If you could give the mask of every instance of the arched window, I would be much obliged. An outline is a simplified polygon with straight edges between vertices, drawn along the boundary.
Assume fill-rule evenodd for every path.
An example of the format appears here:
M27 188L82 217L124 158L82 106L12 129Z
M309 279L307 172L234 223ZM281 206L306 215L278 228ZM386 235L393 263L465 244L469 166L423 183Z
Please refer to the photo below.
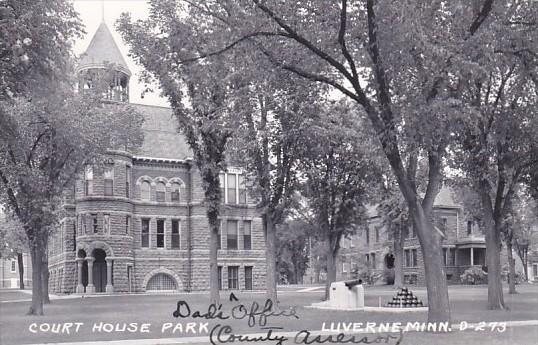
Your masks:
M85 195L89 195L93 194L93 168L91 165L87 165L85 171Z
M172 183L171 190L171 201L174 202L179 202L180 200L180 187L179 183Z
M166 191L166 187L164 183L162 182L158 182L156 188L156 200L159 202L165 202Z
M175 280L170 275L163 273L159 273L155 275L148 281L148 283L146 289L146 291L173 290L177 290L177 286Z
M141 199L144 200L150 200L150 195L151 187L149 182L147 181L143 181L141 185Z

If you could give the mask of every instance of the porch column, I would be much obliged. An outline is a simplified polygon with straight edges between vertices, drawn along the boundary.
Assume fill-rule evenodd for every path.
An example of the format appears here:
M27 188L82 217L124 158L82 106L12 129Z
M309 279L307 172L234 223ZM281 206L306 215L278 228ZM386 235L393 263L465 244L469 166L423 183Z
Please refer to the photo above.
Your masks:
M106 292L109 293L113 293L112 276L112 261L111 259L107 259L106 261L107 269L107 277Z
M473 249L475 248L471 247L470 250L470 263L472 267L474 264L474 251Z
M76 259L78 272L78 277L76 289L76 293L84 293L84 287L82 283L82 270L84 259L85 258L78 258Z
M86 293L95 293L95 287L93 283L93 263L95 259L92 257L87 257L88 267L88 284L86 288Z

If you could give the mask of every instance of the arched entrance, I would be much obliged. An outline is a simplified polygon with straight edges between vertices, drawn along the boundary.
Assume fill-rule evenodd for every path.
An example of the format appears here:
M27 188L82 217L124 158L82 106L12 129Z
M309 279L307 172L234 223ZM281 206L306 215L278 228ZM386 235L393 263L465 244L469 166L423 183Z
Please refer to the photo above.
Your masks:
M387 253L384 258L385 268L385 280L388 286L389 285L393 285L395 280L395 268L394 270L395 262L395 258L393 254L391 253Z
M384 262L385 260L385 266L387 269L391 269L395 267L394 266L395 259L393 254L389 253L390 254L385 255Z
M107 276L107 265L105 260L106 256L106 252L103 249L97 248L93 250L93 258L95 259L93 263L93 284L95 287L95 292L106 292Z

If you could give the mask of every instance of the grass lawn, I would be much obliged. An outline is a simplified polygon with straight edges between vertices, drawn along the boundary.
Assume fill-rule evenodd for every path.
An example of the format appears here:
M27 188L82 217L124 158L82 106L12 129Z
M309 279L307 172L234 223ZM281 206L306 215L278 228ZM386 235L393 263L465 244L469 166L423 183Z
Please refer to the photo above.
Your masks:
M31 317L24 315L30 302L0 302L0 344L22 344L100 340L106 340L172 338L199 336L207 336L207 333L197 334L166 331L161 333L163 323L182 323L184 332L187 322L209 322L209 330L218 323L231 325L235 334L258 333L262 332L260 326L248 327L246 320L237 320L231 319L224 321L187 318L174 318L172 314L178 300L185 300L189 304L192 314L196 309L206 313L208 294L177 294L173 295L124 295L63 299L53 300L51 305L45 306L45 316ZM266 326L282 327L281 331L320 330L323 322L391 322L426 321L426 312L415 312L402 314L381 312L359 312L333 311L305 308L312 303L320 301L323 295L322 291L307 292L289 291L282 291L279 295L281 310L295 306L298 319L286 317L269 317ZM538 320L538 285L519 285L517 295L504 295L510 310L505 311L486 311L487 286L472 287L462 286L450 287L451 310L453 323L465 322L495 321ZM495 344L535 344L538 337L538 327L509 327L505 333L467 331L441 335L435 335L420 333L406 333L401 344L472 344L480 342ZM111 332L92 332L93 324L100 323L151 323L148 333ZM68 322L84 323L76 334L71 330L71 334L31 333L28 327L33 323L67 323ZM396 291L386 287L367 288L365 302L367 306L377 306L381 297L382 304L391 299ZM249 307L253 301L263 304L264 294L236 292L241 303ZM238 302L229 302L227 293L222 293L223 310L229 312ZM14 291L0 290L0 301L21 299L19 295L12 299ZM420 298L426 301L426 291L422 288L417 288L412 291ZM22 294L27 300L30 295ZM271 345L276 342L264 342Z

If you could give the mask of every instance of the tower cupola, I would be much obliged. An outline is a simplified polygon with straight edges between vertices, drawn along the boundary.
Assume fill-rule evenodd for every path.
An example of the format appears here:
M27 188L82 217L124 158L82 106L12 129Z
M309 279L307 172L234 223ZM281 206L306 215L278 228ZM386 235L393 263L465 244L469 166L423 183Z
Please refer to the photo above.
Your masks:
M76 72L78 76L78 85L79 91L94 88L97 82L105 82L104 93L104 98L109 100L129 102L129 81L131 73L107 25L102 21L85 52L81 57Z

